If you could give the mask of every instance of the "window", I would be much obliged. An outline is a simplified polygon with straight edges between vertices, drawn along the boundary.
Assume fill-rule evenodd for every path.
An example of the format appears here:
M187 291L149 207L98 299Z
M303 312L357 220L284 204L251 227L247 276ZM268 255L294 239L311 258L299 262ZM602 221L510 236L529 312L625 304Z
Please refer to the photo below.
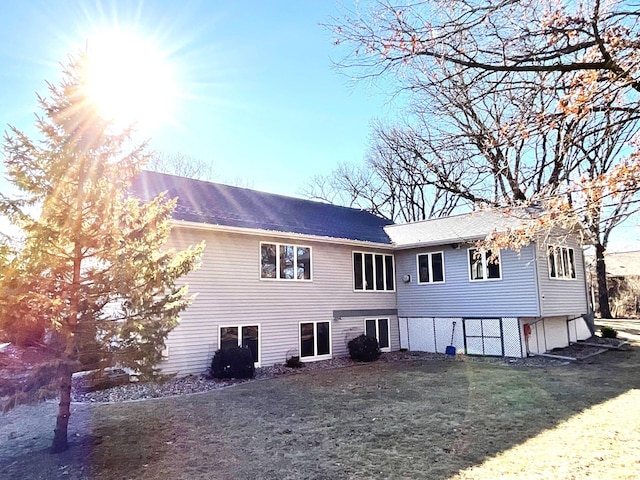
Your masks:
M302 246L272 243L261 243L260 247L261 255L261 279L300 280L311 280L311 248Z
M354 290L375 291L392 291L395 289L394 278L394 270L393 255L378 254L359 252L353 252L354 286Z
M253 357L254 363L259 363L259 325L247 325L245 326L221 326L219 330L219 349L224 349L238 346L247 347L251 350Z
M444 256L443 252L432 252L434 253L429 253L417 255L418 271L418 283L444 283Z
M469 277L471 281L492 280L501 279L501 273L500 256L499 252L494 256L490 250L482 251L474 248L468 249L469 269Z
M567 279L575 279L576 275L574 249L567 247L561 247L550 245L548 247L548 254L549 274L550 278Z
M330 322L305 322L300 324L300 357L308 359L320 359L329 357L331 352L330 345L331 341L330 332Z
M389 319L385 318L380 319L365 319L365 335L375 338L378 342L379 346L382 351L390 351Z

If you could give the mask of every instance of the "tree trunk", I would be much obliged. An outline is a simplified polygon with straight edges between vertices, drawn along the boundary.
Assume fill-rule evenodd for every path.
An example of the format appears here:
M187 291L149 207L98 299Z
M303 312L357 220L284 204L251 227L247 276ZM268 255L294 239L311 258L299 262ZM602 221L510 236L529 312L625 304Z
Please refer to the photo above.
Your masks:
M612 317L609 305L609 299L606 275L606 265L604 256L605 248L602 244L598 243L595 245L596 253L596 276L598 296L598 312L601 318L612 318Z
M76 216L73 229L73 243L74 247L73 268L73 273L70 296L70 312L63 326L65 342L64 360L70 361L76 350L76 335L80 305L80 285L83 256L80 238L82 231L82 209L84 201L85 158L81 156L79 168L78 189L76 200ZM70 414L71 391L73 370L68 363L63 368L60 378L60 394L59 407L52 446L52 453L59 453L68 449L68 425Z
M53 453L59 453L68 450L68 436L67 436L70 413L71 393L72 373L70 369L66 368L64 373L60 376L60 395L59 408L54 431L54 436L51 451Z

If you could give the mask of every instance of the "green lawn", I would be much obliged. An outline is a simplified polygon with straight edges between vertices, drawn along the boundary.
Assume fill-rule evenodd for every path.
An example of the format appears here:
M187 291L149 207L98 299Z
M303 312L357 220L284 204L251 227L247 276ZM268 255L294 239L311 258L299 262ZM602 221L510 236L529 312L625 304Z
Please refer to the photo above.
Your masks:
M70 451L58 457L39 450L0 459L0 478L193 479L388 479L603 478L637 478L640 466L640 350L636 347L627 352L610 352L579 363L559 367L531 368L446 359L437 361L382 362L247 383L226 390L193 396L124 404L93 406L71 418L71 432L79 428Z

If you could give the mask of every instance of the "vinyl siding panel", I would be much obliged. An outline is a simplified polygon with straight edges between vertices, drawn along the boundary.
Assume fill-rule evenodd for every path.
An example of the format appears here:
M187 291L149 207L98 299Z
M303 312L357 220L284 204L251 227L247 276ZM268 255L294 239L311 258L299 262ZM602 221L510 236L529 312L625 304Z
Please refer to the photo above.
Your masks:
M469 280L468 249L464 245L457 249L447 246L428 249L414 249L399 251L395 253L399 317L504 317L539 316L539 307L536 274L535 250L532 245L522 248L519 253L511 250L501 250L501 262L502 276L501 280L477 281L473 282ZM418 284L416 254L442 251L444 255L445 283ZM405 275L410 275L412 280L408 283L402 282Z
M189 291L197 295L192 305L181 314L180 323L168 336L169 357L161 366L164 372L184 374L205 372L218 345L218 326L259 325L260 343L260 366L266 366L284 362L288 356L298 354L300 322L323 321L331 322L332 334L332 355L337 356L346 352L345 339L358 325L362 334L364 327L364 318L344 318L334 321L333 310L384 309L396 309L396 292L357 292L353 291L352 258L353 247L315 241L291 240L281 237L266 237L208 230L173 228L169 246L184 248L205 239L206 244L201 267L183 279L189 286ZM261 242L285 243L312 247L312 281L260 280L260 246ZM399 347L399 333L397 317L390 319L392 345L396 351ZM359 251L378 251L358 247Z
M537 263L541 297L541 316L573 315L575 316L584 314L588 312L583 251L574 237L569 237L556 244L573 248L576 271L576 279L569 279L551 278L549 272L549 266L547 254L547 245L554 241L538 244L538 259Z

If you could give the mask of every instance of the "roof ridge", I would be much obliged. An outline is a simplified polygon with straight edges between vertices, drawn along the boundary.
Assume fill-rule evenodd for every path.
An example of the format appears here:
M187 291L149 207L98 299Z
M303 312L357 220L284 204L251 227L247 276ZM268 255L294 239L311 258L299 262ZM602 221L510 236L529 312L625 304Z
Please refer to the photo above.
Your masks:
M424 219L422 220L388 225L388 227L399 227L407 225L415 225L425 223L433 222L441 220L453 219L464 216L470 216L474 214L483 213L505 213L498 210L500 209L487 210L480 209L476 210L473 210L469 212L464 212L438 217Z

